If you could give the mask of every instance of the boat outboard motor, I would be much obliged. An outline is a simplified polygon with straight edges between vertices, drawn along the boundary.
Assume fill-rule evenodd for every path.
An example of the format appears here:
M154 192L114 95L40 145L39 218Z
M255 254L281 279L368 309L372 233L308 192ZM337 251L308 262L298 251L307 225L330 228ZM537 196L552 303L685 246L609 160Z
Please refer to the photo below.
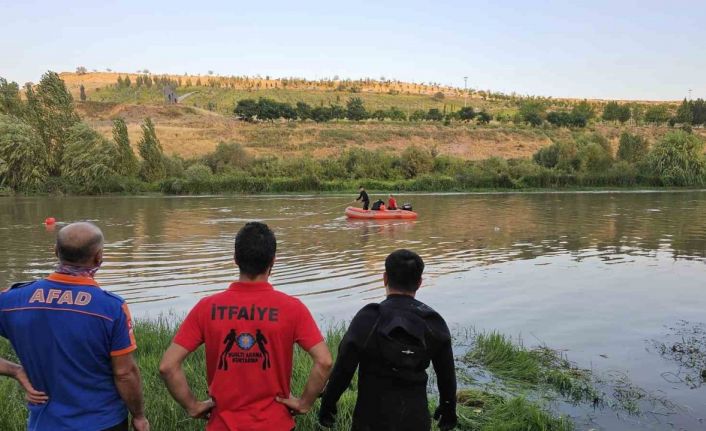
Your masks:
M402 210L411 211L414 209L410 203L404 203L401 208Z

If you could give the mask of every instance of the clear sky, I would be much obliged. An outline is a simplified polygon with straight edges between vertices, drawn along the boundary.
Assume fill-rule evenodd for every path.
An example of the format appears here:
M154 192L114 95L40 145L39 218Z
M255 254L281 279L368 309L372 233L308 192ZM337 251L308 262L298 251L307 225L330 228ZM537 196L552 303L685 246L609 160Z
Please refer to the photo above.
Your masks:
M80 65L99 70L133 71L146 68L155 73L206 73L209 69L219 74L317 78L339 76L343 78L384 77L416 82L436 82L463 87L463 76L468 76L468 87L546 96L635 99L682 99L693 89L693 97L706 97L706 1L644 0L544 1L540 0L486 1L458 0L420 1L220 1L112 1L0 0L2 54L0 58L0 76L20 82L37 81L45 70L73 71Z

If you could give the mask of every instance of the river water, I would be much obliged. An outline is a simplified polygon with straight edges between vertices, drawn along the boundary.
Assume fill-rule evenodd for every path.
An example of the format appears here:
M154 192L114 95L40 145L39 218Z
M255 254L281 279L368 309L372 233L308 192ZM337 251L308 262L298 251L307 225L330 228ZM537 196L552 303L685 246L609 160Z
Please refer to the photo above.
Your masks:
M49 215L62 222L90 220L102 227L106 236L105 264L97 277L103 287L124 296L136 316L153 317L172 310L183 314L201 297L225 288L237 275L232 260L234 233L249 219L268 222L278 237L278 255L272 281L278 288L303 300L322 323L349 319L363 304L383 298L381 275L385 256L397 247L418 251L427 262L420 299L440 311L454 329L497 330L522 339L529 345L543 343L566 352L568 359L601 372L620 371L637 385L667 398L680 408L668 415L626 416L607 410L569 411L579 417L579 429L706 429L706 395L703 387L693 388L672 378L682 373L677 364L656 354L650 340L665 340L680 321L706 322L706 293L704 283L706 251L706 192L604 192L594 193L400 195L397 202L411 201L421 216L418 221L346 221L342 211L351 196L137 197L1 198L0 208L0 286L49 274L55 263L53 252L54 231L41 225Z

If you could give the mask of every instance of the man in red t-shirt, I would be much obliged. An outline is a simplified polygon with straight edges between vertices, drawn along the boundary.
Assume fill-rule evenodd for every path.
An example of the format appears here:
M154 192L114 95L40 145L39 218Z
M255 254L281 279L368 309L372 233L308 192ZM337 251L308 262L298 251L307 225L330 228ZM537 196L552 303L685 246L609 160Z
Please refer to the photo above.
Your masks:
M264 223L250 222L237 233L235 240L235 262L240 270L239 280L223 292L202 299L189 313L161 361L160 372L171 394L186 410L191 417L208 419L207 431L291 431L295 424L292 415L307 413L322 390L332 367L332 357L311 314L301 301L273 289L268 280L275 260L276 242L274 234ZM211 399L199 402L191 392L181 365L188 355L205 342L207 378ZM290 394L293 351L295 343L309 353L314 363L302 396L298 399Z

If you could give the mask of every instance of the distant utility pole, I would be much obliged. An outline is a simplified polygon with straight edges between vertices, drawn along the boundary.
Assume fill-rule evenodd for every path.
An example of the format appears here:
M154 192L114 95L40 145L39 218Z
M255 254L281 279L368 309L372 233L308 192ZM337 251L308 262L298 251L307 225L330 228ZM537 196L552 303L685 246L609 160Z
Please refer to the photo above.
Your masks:
M464 76L464 107L468 106L467 105L467 81L468 77L466 76Z

